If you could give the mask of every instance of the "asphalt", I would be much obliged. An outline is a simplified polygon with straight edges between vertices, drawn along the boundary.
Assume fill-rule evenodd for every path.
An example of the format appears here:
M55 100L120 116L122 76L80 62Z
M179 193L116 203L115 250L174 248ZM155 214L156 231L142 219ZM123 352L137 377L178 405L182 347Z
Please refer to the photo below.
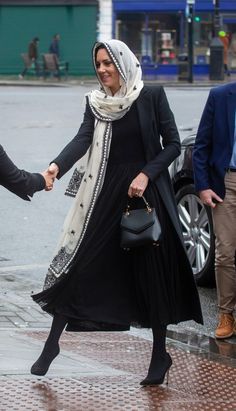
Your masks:
M46 79L29 76L19 80L18 76L5 76L1 75L0 78L0 86L36 86L45 87L49 86L62 87L67 87L77 85L85 85L89 84L93 85L97 84L96 77L92 76L82 76L80 77L70 76L65 80L63 77L59 80L56 78L51 77ZM229 77L226 76L224 80L209 80L209 75L197 75L193 77L193 82L191 83L186 80L178 80L178 75L159 75L157 76L147 75L143 77L145 84L161 84L167 87L190 88L197 87L213 87L228 82L232 82L236 81L236 72Z

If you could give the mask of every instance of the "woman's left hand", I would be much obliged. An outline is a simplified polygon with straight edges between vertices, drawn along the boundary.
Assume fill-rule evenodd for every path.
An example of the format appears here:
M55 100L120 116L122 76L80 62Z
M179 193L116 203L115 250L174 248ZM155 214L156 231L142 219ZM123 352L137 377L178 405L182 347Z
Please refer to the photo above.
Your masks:
M131 183L128 190L128 196L132 198L133 197L141 197L143 194L148 184L149 179L145 174L141 172L138 175Z

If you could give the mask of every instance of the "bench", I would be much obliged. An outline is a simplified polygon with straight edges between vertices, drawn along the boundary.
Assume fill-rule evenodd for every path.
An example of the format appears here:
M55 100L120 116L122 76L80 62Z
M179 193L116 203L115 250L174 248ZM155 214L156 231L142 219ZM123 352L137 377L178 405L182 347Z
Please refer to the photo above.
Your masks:
M67 62L59 61L58 60L57 56L54 54L48 53L44 53L46 54L42 54L44 79L48 76L51 76L58 77L59 80L63 74L66 80L68 77L68 73L69 65Z

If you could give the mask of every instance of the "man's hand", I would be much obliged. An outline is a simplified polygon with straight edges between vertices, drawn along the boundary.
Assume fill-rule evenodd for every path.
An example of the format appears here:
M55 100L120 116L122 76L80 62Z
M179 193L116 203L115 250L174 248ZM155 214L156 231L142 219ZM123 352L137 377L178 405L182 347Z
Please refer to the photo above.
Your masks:
M199 196L203 204L212 207L210 208L215 208L216 204L218 203L222 203L223 201L214 191L210 189L206 189L199 192Z
M143 194L148 184L149 178L142 172L138 174L138 175L131 183L129 187L128 194L129 197L141 197Z

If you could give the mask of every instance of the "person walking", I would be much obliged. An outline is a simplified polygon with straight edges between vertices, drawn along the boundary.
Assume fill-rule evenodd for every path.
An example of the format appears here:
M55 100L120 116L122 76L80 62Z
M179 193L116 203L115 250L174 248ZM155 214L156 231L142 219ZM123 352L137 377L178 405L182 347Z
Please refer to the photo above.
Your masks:
M53 37L52 41L50 44L49 49L49 53L54 55L55 62L57 67L57 72L56 74L59 78L60 76L60 71L63 70L68 74L69 68L69 62L65 61L60 61L60 51L59 46L60 38L60 34L55 34Z
M13 193L25 200L30 201L30 197L32 197L34 193L41 190L46 189L47 191L52 189L54 178L46 172L38 173L30 173L24 170L20 170L12 161L7 154L2 146L0 144L0 184Z
M223 45L223 56L224 68L224 72L229 78L231 74L228 65L229 55L229 51L230 39L229 34L222 30L219 33L219 37Z
M38 76L40 71L39 67L38 58L38 49L39 39L38 37L34 37L32 41L29 44L28 49L28 53L29 65L26 67L24 69L20 75L19 73L19 78L22 79L23 79L29 68L34 64L36 75Z
M215 337L220 339L231 337L236 329L233 314L236 302L236 282L235 261L236 239L236 127L236 82L216 87L211 90L202 115L197 134L193 154L193 165L196 191L198 191L203 204L212 208L212 212L215 237L215 269L219 314L219 322L215 332Z
M58 62L60 59L60 52L59 47L60 37L60 33L59 35L58 33L54 35L51 43L50 44L49 49L49 53L54 54L57 56Z
M48 174L59 179L89 150L88 162L83 173L76 171L69 185L71 195L77 186L78 190L74 203L66 219L57 253L53 259L45 279L44 290L31 296L43 309L53 316L52 327L41 354L30 370L33 375L45 375L52 361L60 353L59 339L65 327L67 331L127 331L131 325L151 328L153 333L153 349L148 373L141 385L162 384L172 364L171 356L166 350L166 330L168 324L192 319L202 324L202 316L198 293L184 245L173 191L168 171L169 164L180 154L180 141L173 114L169 106L163 87L144 87L140 63L126 44L118 40L111 40L103 43L95 43L92 52L94 65L101 89L91 91L86 97L86 107L83 122L76 136L53 161L48 169ZM143 207L142 195L158 213L162 228L162 237L158 247L150 245L127 251L120 247L120 221L129 198L135 208Z

